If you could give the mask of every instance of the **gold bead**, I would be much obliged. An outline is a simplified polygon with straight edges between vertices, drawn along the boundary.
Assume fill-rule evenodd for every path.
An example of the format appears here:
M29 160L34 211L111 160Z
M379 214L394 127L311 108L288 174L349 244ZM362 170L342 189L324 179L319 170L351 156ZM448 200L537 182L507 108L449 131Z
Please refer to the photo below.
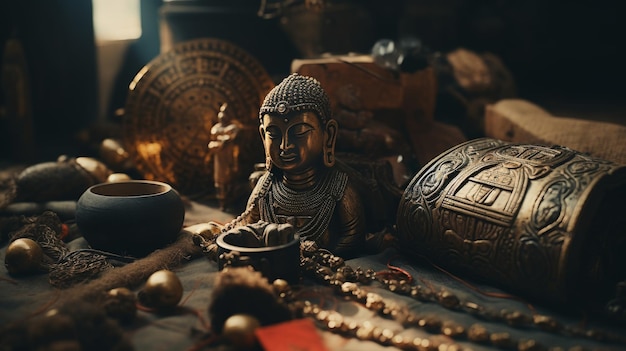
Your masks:
M327 328L332 331L334 331L342 328L343 324L339 321L335 320L328 320L327 323Z
M378 339L381 343L385 344L391 341L395 334L391 329L386 328L382 330L381 334Z
M358 285L352 282L344 282L341 287L341 291L346 294L351 293L352 293L359 290L359 289Z
M398 334L394 336L391 340L391 344L396 347L400 349L408 349L411 344L411 338L410 340L408 336Z
M463 304L462 307L465 311L473 315L476 315L481 313L484 309L483 307L473 302L467 302Z
M452 343L452 344L443 343L439 345L437 350L440 351L462 351L463 349L457 344Z
M144 286L139 292L138 297L141 303L148 307L152 308L163 309L175 307L180 301L182 297L183 291L182 283L178 277L174 272L167 270L159 270L161 271L154 272L147 280Z
M275 279L272 283L273 288L275 292L279 294L284 293L286 293L289 289L289 284L286 280L282 279Z
M502 313L508 324L512 325L513 326L520 326L526 324L529 320L528 316L518 311L514 311L508 312L510 311L503 310Z
M433 350L433 346L432 342L428 339L427 338L423 338L420 343L418 346L417 344L418 350L423 351L429 351Z
M533 339L525 339L527 340L522 340L518 342L518 351L544 351L545 349L542 345L535 340Z
M260 326L260 322L253 316L245 314L237 314L228 318L224 323L222 334L223 337L239 350L250 350L256 345L257 341L255 334L255 330Z
M469 340L475 342L484 342L488 340L490 336L489 333L485 327L481 325L477 324L473 324L468 330L467 335Z
M344 323L346 331L347 332L351 335L355 335L357 331L358 333L359 327L359 323L355 320L350 320L349 322L345 323Z
M543 330L550 331L557 331L560 327L559 323L554 319L551 317L543 315L534 315L533 318L533 323L538 327Z
M5 266L9 274L14 275L31 274L37 272L43 260L43 251L37 242L28 238L19 238L10 243L5 254Z
M458 337L464 334L465 332L465 328L455 322L451 321L445 321L442 325L441 330L442 334L454 338Z
M316 315L316 319L319 321L325 321L327 320L329 315L330 315L330 312L325 310L320 310Z
M416 337L412 340L411 345L412 345L414 349L419 349L422 342L422 338L418 337Z
M366 323L364 323L361 327L357 329L356 333L356 337L362 340L370 340L372 337L373 330L374 328Z
M388 287L389 291L394 292L397 290L399 283L397 280L390 280L388 283Z
M458 297L450 292L446 290L443 290L445 291L441 291L438 295L438 298L441 305L449 309L452 309L458 307L460 303L460 301Z
M383 298L379 295L375 293L367 293L366 307L371 310L375 311L379 311L383 309L385 305Z
M406 317L404 323L404 325L408 326L412 326L418 323L419 318L416 314L412 313L409 313Z
M442 323L437 317L430 315L429 316L425 316L418 320L418 325L426 330L430 332L435 332L440 330Z
M375 326L372 331L372 336L375 340L379 340L382 334L383 328L376 326Z
M333 310L329 311L329 315L327 319L330 320L339 320L343 321L344 318L342 314L336 311L331 311Z
M368 292L363 289L358 289L352 293L358 301L362 302L366 301Z
M512 348L514 345L512 338L510 334L506 332L500 332L496 333L492 333L490 336L490 340L492 344L493 345L500 348Z

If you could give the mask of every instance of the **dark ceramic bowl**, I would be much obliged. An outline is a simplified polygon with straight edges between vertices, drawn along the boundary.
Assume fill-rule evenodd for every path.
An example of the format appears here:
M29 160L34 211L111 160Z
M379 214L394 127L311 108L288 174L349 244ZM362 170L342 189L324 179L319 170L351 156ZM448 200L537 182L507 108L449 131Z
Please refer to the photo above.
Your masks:
M239 257L245 262L256 270L260 272L268 279L270 283L279 278L284 279L292 283L297 282L299 277L300 259L300 242L299 235L296 233L291 241L283 245L262 247L251 247L239 246L234 243L240 242L235 237L237 233L226 232L222 234L215 240L218 247L218 267L221 271L224 268L225 260L220 257L223 253L227 253L235 251L239 253Z
M87 189L78 200L76 208L76 223L83 236L92 248L117 254L141 257L146 255L173 242L181 231L185 214L184 205L178 193L168 184L156 181L140 180L130 180L118 182L98 184Z

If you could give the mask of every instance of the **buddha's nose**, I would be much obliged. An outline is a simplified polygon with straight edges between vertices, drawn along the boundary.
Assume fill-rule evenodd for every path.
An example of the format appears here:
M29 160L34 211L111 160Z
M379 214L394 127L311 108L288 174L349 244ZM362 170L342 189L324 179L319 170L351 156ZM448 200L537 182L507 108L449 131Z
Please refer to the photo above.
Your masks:
M282 140L280 146L281 151L285 151L291 149L293 146L293 144L289 142L290 138L286 135L285 135Z

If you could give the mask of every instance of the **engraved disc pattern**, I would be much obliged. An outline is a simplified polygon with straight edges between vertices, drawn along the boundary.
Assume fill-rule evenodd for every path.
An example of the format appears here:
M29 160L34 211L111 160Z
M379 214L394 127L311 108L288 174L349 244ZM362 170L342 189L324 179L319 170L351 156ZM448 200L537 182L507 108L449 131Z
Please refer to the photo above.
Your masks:
M124 144L132 156L139 172L147 179L158 180L170 183L182 194L193 196L203 196L213 191L213 163L207 146L211 139L210 130L217 121L217 115L222 104L227 102L230 115L246 126L258 127L258 111L264 97L275 86L272 80L258 61L236 45L219 39L205 38L179 43L169 51L158 56L143 67L130 84L123 126ZM263 148L259 137L247 145L256 148Z

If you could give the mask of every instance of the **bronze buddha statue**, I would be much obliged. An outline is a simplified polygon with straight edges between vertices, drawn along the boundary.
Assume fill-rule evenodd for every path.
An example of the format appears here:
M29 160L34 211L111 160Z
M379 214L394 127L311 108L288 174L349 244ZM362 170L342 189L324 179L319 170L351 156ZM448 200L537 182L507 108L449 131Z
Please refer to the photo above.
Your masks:
M260 177L248 200L246 210L233 221L224 227L223 231L234 230L238 227L263 222L280 224L289 223L295 227L301 240L312 240L322 247L338 253L347 253L358 249L363 245L366 231L364 212L358 193L348 174L336 167L335 150L338 124L331 116L329 98L318 81L310 77L291 74L267 94L259 113L260 125L259 129L265 150L267 171Z

